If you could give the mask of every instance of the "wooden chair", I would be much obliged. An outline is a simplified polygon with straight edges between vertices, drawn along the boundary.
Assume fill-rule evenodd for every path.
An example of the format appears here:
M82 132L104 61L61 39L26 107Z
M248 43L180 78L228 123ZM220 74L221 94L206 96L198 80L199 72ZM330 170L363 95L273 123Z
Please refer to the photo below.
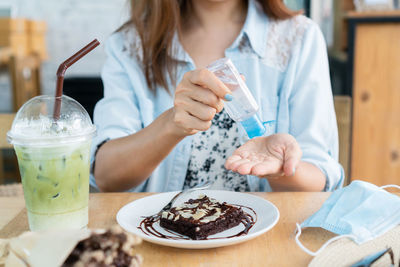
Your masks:
M351 141L351 127L352 115L351 117L352 111L352 100L350 96L344 96L338 95L334 97L334 103L337 120L338 129L339 137L339 163L343 166L345 174L346 179L344 183L346 186L350 181L350 163Z
M4 183L5 174L3 156L3 149L8 149L12 148L12 145L7 142L6 137L7 132L10 130L15 114L13 113L1 113L0 116L0 185Z

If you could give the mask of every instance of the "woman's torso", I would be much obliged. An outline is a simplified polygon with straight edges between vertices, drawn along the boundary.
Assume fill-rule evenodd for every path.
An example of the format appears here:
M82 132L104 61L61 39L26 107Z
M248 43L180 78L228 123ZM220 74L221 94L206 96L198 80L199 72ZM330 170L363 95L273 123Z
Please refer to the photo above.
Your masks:
M248 86L259 106L258 114L262 121L277 121L269 128L269 133L282 132L289 132L290 119L289 112L289 88L293 87L298 54L301 48L303 36L312 23L305 17L299 16L283 21L269 20L258 5L254 1L250 1L245 25L239 35L230 47L226 49L224 55L230 58L240 73L244 74ZM160 88L155 95L147 88L144 76L140 69L140 45L133 50L131 44L137 41L137 36L131 32L119 32L110 38L110 46L120 47L121 57L118 62L126 71L126 78L134 88L131 101L135 106L135 115L138 119L133 122L134 126L126 126L125 132L131 131L131 133L149 125L156 118L165 111L173 106L173 94ZM162 163L158 166L150 177L133 191L168 191L181 190L184 184L192 151L192 143L194 136L188 136L178 144ZM177 74L177 82L181 80L184 73L195 69L195 64L179 43L177 36L174 37L174 47L177 52L174 56L178 63ZM266 180L248 176L248 189L252 191L265 190L270 190ZM238 138L240 145L246 140L246 133L238 127ZM100 101L96 109L104 109L112 99ZM99 123L106 124L107 118L98 117ZM109 105L111 110L123 107ZM92 184L94 180L92 176Z

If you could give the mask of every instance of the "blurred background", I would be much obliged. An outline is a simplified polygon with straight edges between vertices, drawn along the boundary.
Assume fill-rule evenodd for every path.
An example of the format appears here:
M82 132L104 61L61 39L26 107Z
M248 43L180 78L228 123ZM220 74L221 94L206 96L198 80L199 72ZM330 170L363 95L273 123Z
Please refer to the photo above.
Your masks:
M344 167L348 181L355 179L361 179L381 185L400 182L400 19L399 0L285 0L286 4L294 10L303 10L305 14L320 25L328 46L331 77L340 136L340 161ZM102 42L128 18L129 7L126 0L57 0L0 0L0 174L0 185L20 182L15 155L5 138L14 114L22 104L32 97L39 94L53 94L55 86L55 73L60 63L68 56L95 38ZM105 57L102 47L87 55L80 63L69 68L65 81L65 93L76 99L92 114L94 105L102 96L102 83L99 76Z

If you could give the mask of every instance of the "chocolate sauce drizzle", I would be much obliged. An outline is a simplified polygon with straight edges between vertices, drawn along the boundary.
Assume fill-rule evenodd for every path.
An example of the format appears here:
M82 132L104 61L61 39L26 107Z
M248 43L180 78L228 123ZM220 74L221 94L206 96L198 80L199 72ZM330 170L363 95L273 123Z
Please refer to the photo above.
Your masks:
M193 240L188 237L172 231L168 229L162 228L162 229L171 235L164 234L158 231L154 226L158 224L159 226L160 216L151 216L147 217L144 217L137 228L141 230L145 234L149 236L154 236L160 238L176 240ZM236 234L229 236L225 237L221 237L207 238L201 240L210 240L221 239L232 238L248 234L249 231L254 225L257 221L257 215L255 211L251 208L247 206L235 204L229 204L232 206L243 209L244 217L241 222L245 229ZM248 209L252 214L249 213L244 209Z

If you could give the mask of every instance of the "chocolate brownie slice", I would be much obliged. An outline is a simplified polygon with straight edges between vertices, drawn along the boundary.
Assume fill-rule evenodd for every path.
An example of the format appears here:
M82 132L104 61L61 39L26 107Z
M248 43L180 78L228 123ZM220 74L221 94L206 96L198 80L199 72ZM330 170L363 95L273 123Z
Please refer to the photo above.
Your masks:
M197 199L191 199L184 203L180 206L172 208L168 211L163 212L160 219L160 225L165 228L186 236L192 239L197 240L205 239L209 236L226 230L239 225L245 217L245 215L242 209L228 204L225 202L221 203L214 199L201 194Z

